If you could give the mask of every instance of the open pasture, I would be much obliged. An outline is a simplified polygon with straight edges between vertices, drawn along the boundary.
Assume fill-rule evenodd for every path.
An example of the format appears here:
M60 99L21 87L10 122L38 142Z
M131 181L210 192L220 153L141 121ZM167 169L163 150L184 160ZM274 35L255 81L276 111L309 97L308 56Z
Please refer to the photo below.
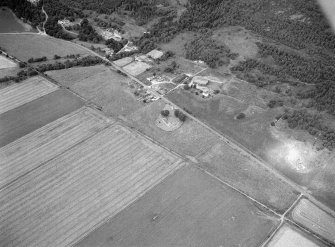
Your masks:
M263 155L264 147L274 140L270 132L270 124L280 112L276 109L272 109L271 111L251 111L250 106L248 103L224 94L215 95L213 98L203 99L188 90L189 91L179 88L166 95L169 99L180 107L186 109L199 119L213 128L225 135L226 135L240 143L250 150L259 155ZM235 118L241 113L247 113L248 117L241 119Z
M239 151L233 148L223 141L214 146L204 154L197 157L201 167L233 186L266 205L275 211L282 213L292 204L297 197L297 192L287 184L279 179L274 175L262 167L258 162L243 154Z
M0 147L4 146L17 139L49 123L81 107L83 104L82 100L67 91L60 89L18 107L0 115Z
M125 116L139 109L144 106L143 102L138 100L131 90L129 84L131 79L116 72L107 67L101 65L93 66L88 69L89 73L83 72L82 75L77 75L84 69L62 70L56 72L59 72L50 76L57 80L61 85L68 86L74 91L86 99L102 107L102 110L108 115L118 116L120 115Z
M98 74L103 72L106 71L106 66L102 65L95 65L97 66L81 67L74 67L67 69L51 71L47 71L46 74L53 79L58 82L67 87L71 87L76 83L89 78L93 77Z
M72 245L101 224L124 209L169 175L185 164L178 158L170 154L139 136L120 126L113 126L102 131L90 138L15 181L0 191L0 242L2 246L52 246L59 247Z
M133 126L148 136L161 143L165 146L174 151L181 154L194 157L208 150L213 145L218 142L218 138L202 126L190 119L188 119L177 129L171 132L164 131L156 125L156 121L159 117L161 112L165 106L165 102L158 100L135 112L128 117L131 122L131 126ZM170 114L174 114L172 111Z
M189 166L181 169L170 176L129 207L114 217L108 222L89 235L75 246L80 247L98 246L102 247L117 246L202 246L210 247L225 246L242 246L255 247L260 245L278 222L274 216L252 203L246 198L226 187L206 174L193 167Z
M146 70L151 68L152 66L146 63L137 61L135 61L131 63L123 67L123 68L125 71L133 76L137 76L146 71Z
M328 214L312 203L306 199L302 199L294 209L291 214L291 216L294 221L308 229L334 244L335 244L335 220L332 216Z
M9 54L14 56L18 58L19 60L26 61L30 58L37 58L45 56L50 59L54 57L56 54L62 57L72 54L90 54L90 52L85 49L70 42L59 39L53 38L48 36L44 36L35 34L0 34L0 47L4 48Z
M308 236L299 230L290 226L285 224L279 230L267 245L267 247L326 247L326 245L309 236Z
M84 107L59 119L44 126L1 148L0 149L0 169L6 175L0 182L0 189L1 189L20 177L44 164L48 161L72 147L104 129L111 122L100 114L89 108Z
M26 80L20 83L16 84L10 86L0 90L0 114L15 108L26 103L50 93L58 89L58 86L47 81L43 78L38 76L37 77L33 77Z
M8 8L4 7L1 7L0 10L0 33L17 33L24 32L33 31L32 27L29 25L25 23L16 17L14 13Z
M134 58L132 57L125 57L120 59L112 62L114 63L114 64L120 67L122 67L129 64L134 61Z
M17 67L17 64L11 60L7 58L4 56L0 55L0 74L1 78L3 76L2 71L4 69L13 68Z
M323 169L310 181L309 188L314 196L316 198L334 210L335 210L335 182L334 184L335 176L335 156L333 153L333 157L326 162L325 161Z

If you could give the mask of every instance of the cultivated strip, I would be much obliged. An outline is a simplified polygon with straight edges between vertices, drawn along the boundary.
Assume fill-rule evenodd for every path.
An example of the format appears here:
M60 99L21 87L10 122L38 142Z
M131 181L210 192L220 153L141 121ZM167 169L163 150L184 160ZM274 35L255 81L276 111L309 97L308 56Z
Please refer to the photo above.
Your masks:
M104 117L99 113L87 107L82 108L59 119L46 125L39 129L1 148L0 149L0 168L1 172L0 189L6 186L21 176L34 169L77 144L99 132L108 126L113 121Z
M23 82L9 86L1 90L0 91L0 114L10 110L27 103L38 98L50 93L58 89L58 86L51 83L40 77L33 77Z
M114 125L107 128L90 138L78 144L68 151L58 156L12 183L0 191L0 246L68 246L73 244L107 220L114 216L184 164L181 159L150 143L143 138L118 125Z
M330 215L325 212L318 207L307 199L302 199L292 212L292 217L294 221L307 228L335 244L335 219Z

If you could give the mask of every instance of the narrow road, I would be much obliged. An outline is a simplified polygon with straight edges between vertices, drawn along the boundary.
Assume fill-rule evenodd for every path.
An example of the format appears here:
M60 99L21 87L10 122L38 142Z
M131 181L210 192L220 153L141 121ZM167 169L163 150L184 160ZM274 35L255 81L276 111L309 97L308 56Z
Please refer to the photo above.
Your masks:
M43 23L43 33L41 34L46 35L47 35L46 31L45 30L45 25L48 19L48 15L44 9L44 6L42 6L42 12L45 14L46 18L44 22Z

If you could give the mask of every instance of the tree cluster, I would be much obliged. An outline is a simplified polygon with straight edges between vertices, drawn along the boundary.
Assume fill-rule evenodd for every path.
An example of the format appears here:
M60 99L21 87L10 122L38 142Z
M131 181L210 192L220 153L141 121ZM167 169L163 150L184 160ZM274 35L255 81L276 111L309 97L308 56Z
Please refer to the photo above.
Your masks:
M28 59L28 63L35 63L40 62L47 61L47 57L43 56L44 57L36 58L30 58Z
M327 81L316 85L314 88L299 92L298 95L300 98L304 98L304 99L308 98L312 99L311 104L311 106L316 108L317 110L322 111L326 111L331 114L335 116L335 85L334 81Z
M104 62L101 58L94 56L89 56L81 58L72 60L67 60L64 62L58 62L51 64L42 64L37 66L37 70L41 72L49 71L54 70L58 70L65 69L78 66L86 67L87 66L91 66L104 63Z
M186 47L186 58L193 60L201 60L205 62L209 67L214 68L229 63L229 57L231 53L228 47L223 45L219 45L213 40L204 35L204 36L199 37L186 44L185 49Z
M282 118L287 120L289 128L295 129L295 128L308 131L312 135L317 137L321 140L324 147L332 151L335 147L335 131L324 124L322 120L321 115L308 113L306 110L296 110L286 113Z
M103 40L102 36L98 34L95 30L89 23L87 19L83 19L80 25L81 27L79 33L79 37L78 35L79 40L84 41L90 41L96 43L97 43Z

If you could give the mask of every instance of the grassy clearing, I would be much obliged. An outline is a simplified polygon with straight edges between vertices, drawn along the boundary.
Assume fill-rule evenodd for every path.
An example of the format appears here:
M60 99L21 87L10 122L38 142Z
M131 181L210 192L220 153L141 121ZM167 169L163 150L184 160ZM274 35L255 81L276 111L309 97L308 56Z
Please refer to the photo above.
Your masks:
M160 113L165 107L165 103L159 100L152 103L148 106L137 111L128 117L131 121L131 125L145 134L156 140L172 150L183 155L192 156L196 156L206 151L213 145L218 142L218 138L213 134L192 120L188 119L181 126L181 127L172 132L168 132L161 129L155 124L156 119L159 117ZM170 114L174 114L171 111Z
M155 187L136 202L113 218L107 223L89 235L75 246L79 247L98 246L104 247L111 246L243 246L254 247L259 246L273 229L278 220L272 215L256 206L239 194L231 190L195 168L189 166L181 169L167 178L161 183Z
M90 54L87 50L63 40L35 34L12 34L10 35L0 34L0 47L4 48L9 54L14 56L23 61L26 61L30 58L36 58L45 56L50 59L56 54L62 57L72 54Z
M196 34L192 32L185 32L179 34L173 39L169 42L164 44L161 44L160 46L163 50L168 51L168 50L172 51L178 56L185 56L185 44L194 39L194 38Z
M230 50L234 53L238 53L242 59L247 58L255 58L258 53L258 48L255 43L260 40L253 35L253 34L241 27L226 27L214 31L212 38L217 41L217 42L228 46Z

